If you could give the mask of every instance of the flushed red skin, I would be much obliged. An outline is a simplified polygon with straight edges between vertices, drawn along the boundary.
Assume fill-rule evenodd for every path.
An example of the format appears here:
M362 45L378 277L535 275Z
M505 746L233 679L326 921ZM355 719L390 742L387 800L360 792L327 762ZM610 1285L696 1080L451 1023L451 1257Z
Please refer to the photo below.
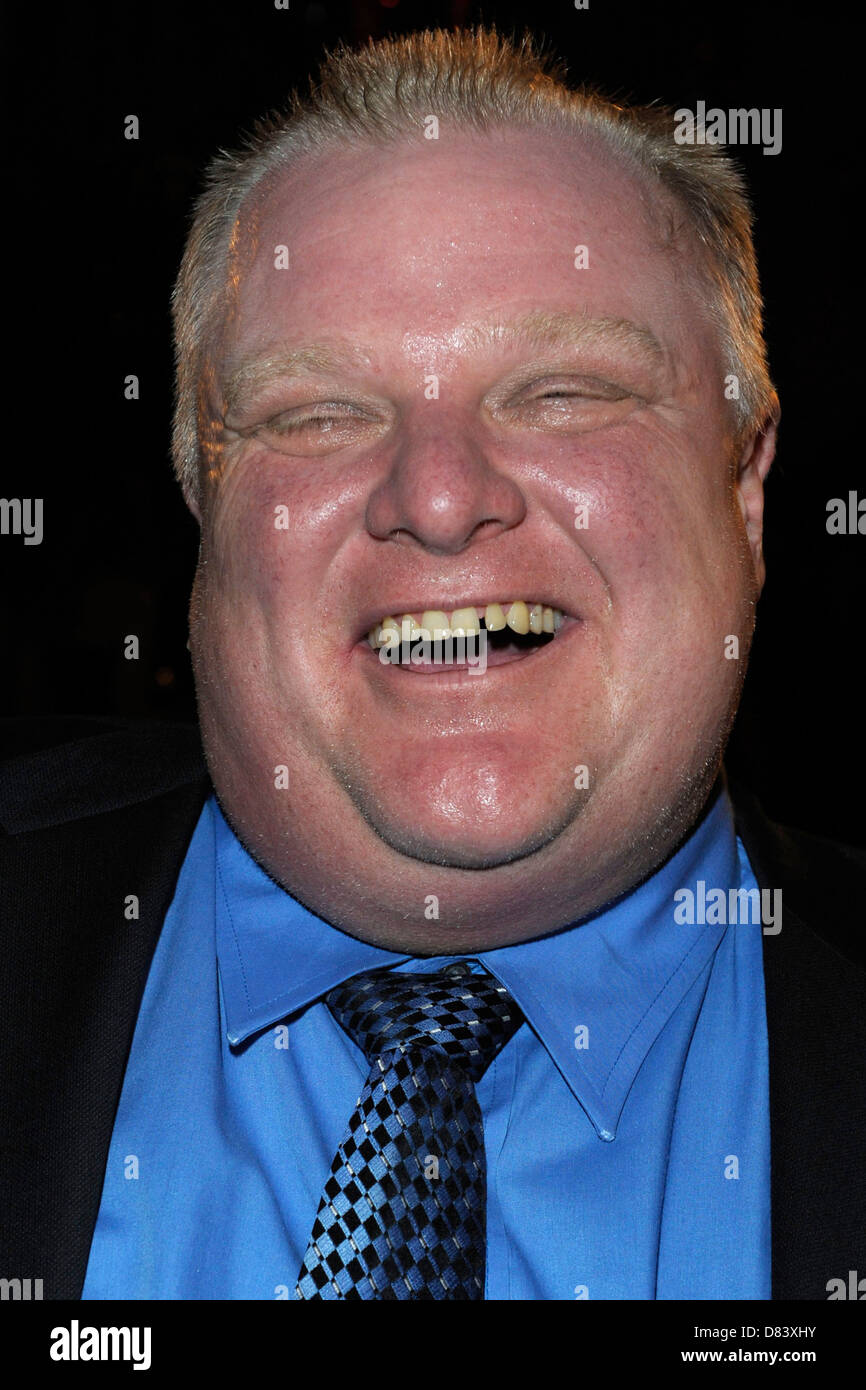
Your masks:
M732 452L734 405L724 397L724 364L704 304L687 235L665 245L665 200L604 155L551 134L511 131L416 140L386 152L364 147L305 162L250 203L238 223L238 288L214 362L220 384L250 355L319 341L353 343L366 359L350 369L278 380L233 402L201 495L202 547L191 607L191 640L208 761L226 814L267 871L307 906L347 932L390 948L430 954L495 947L550 932L594 910L644 877L671 852L699 812L716 772L739 695L761 583L763 481L773 455L772 426ZM559 607L580 621L533 657L486 672L415 679L369 659L364 634L382 615L483 604L508 595ZM553 350L475 341L470 329L496 314L503 322L537 309L628 320L652 331L663 348L660 360L614 345ZM332 428L279 434L288 413L330 402ZM274 269L276 246L290 247L290 270ZM574 269L575 245L589 247L590 269ZM590 767L589 789L574 789L574 768ZM727 636L739 637L740 660L725 658ZM275 787L276 766L289 767L289 788ZM575 508L586 504L590 525L575 529ZM435 375L439 399L424 393Z

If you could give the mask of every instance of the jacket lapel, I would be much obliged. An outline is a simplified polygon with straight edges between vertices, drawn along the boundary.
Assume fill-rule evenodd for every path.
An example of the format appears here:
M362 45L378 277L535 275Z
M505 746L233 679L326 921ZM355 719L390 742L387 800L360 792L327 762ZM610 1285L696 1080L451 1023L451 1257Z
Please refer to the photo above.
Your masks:
M863 1264L863 1233L866 1228L866 1141L863 1118L866 1101L866 988L862 972L824 937L831 934L842 944L853 939L856 904L862 901L862 881L854 887L853 865L843 849L809 836L788 832L766 820L750 794L734 791L738 830L761 888L782 888L782 930L763 937L770 1080L772 1244L772 1299L826 1300L828 1282Z
M185 766L170 769L181 786L122 806L123 762L111 765L110 809L83 815L81 804L64 804L76 781L56 775L43 783L37 771L31 801L3 799L3 854L14 848L17 902L13 900L1 958L11 987L4 991L4 1061L2 1166L7 1191L2 1198L4 1263L23 1277L43 1278L45 1298L79 1298L83 1285L115 1116L135 1024L151 959L185 853L208 790L197 754ZM91 783L100 740L88 739ZM97 807L106 802L91 788Z

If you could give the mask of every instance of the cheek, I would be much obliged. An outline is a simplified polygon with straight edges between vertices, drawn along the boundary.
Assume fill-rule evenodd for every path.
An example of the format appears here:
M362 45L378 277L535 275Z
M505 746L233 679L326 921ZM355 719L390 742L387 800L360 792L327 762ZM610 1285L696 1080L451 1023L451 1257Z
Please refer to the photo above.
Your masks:
M706 703L708 690L727 691L738 679L737 664L726 657L729 636L736 636L740 658L748 651L751 629L748 558L742 546L742 528L722 456L712 461L677 440L637 435L619 439L615 450L598 448L580 459L573 496L587 507L587 525L573 534L603 580L607 601L606 629L612 670L619 673L620 702L625 705L670 691L689 692L696 701Z
M271 738L279 725L280 713L291 707L298 729L331 708L339 696L341 671L335 659L335 606L333 574L354 513L351 496L343 511L338 488L326 487L326 474L306 479L280 459L256 457L225 479L203 529L202 558L197 577L192 611L197 614L195 643L196 673L211 700L229 716Z
M261 452L253 454L225 478L214 501L205 532L205 550L217 587L235 600L258 604L266 616L272 609L296 606L298 615L316 600L320 578L338 541L333 534L335 509L333 497L325 496L321 477L314 479L289 469L284 460Z
M722 459L710 460L684 448L681 440L636 435L619 441L615 450L595 449L582 458L576 471L578 485L570 488L575 508L585 506L585 524L575 528L575 538L596 565L606 582L611 606L620 608L619 620L627 620L631 612L651 613L676 601L678 606L714 602L731 589L731 579L743 565L736 509Z

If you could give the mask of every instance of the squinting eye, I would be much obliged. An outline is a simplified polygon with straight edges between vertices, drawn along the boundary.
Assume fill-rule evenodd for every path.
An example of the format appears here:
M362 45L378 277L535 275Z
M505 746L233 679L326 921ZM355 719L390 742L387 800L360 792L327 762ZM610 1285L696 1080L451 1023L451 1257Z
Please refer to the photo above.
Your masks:
M260 440L274 450L299 455L313 455L337 450L358 442L371 425L370 419L348 406L331 408L325 406L318 410L297 414L285 412L248 431L249 435Z
M336 423L333 417L308 417L298 420L276 421L265 427L278 434L285 435L295 433L307 428L313 427L323 432L333 429Z
M564 387L558 388L552 388L529 400L558 399L573 399L593 401L618 401L626 398L630 394L621 388L599 384L570 389Z
M616 425L641 403L639 398L627 389L611 383L586 379L572 384L553 385L546 389L539 382L532 393L525 393L510 402L504 416L513 426L567 433L581 433Z
M346 422L346 417L322 414L313 414L305 416L292 418L278 417L268 422L263 428L278 434L289 434L296 433L308 428L314 431L327 432ZM350 421L354 417L348 417Z

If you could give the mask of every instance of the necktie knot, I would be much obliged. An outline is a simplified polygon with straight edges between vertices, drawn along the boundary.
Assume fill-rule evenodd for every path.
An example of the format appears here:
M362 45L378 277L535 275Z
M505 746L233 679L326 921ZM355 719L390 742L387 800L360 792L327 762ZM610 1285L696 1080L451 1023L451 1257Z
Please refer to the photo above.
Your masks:
M462 967L449 966L439 972L424 974L404 974L387 969L360 974L329 992L325 1000L334 1017L365 1054L370 1064L389 1053L421 1050L437 1052L466 1071L475 1083L523 1021L522 1013L506 989L490 973L475 974Z

